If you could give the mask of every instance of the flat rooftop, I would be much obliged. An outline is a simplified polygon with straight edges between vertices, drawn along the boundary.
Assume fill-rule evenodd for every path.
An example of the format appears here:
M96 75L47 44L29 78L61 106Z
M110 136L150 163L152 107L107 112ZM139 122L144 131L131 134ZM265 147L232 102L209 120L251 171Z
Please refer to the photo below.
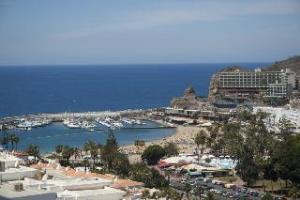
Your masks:
M24 166L20 166L16 168L11 168L5 169L5 171L4 172L0 172L0 174L3 174L16 173L32 172L36 172L39 170L29 167Z
M78 198L83 197L87 198L89 197L93 197L97 196L100 199L106 196L111 198L114 196L119 196L121 197L125 195L127 193L121 190L108 187L106 187L102 189L92 190L88 190L74 191L70 191L66 190L63 192L58 193L58 198L65 199L63 198L74 197Z
M55 192L51 192L43 190L33 189L24 188L24 190L20 191L15 191L14 189L14 185L16 182L12 183L6 183L2 185L0 185L0 200L11 199L21 198L24 199L35 199L52 200L56 200L56 196L57 196Z

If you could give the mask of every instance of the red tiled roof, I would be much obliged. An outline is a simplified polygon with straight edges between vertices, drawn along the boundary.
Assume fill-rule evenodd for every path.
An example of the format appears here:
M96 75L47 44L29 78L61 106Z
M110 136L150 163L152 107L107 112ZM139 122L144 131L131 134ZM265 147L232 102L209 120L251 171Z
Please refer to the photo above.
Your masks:
M144 183L140 182L133 181L128 179L121 179L117 180L113 185L112 183L111 187L117 189L131 187L139 187L144 186Z
M58 171L67 176L75 177L88 178L99 178L108 180L112 180L116 177L114 175L108 174L102 174L92 173L90 172L88 173L80 171L77 171L71 168L67 168L61 167ZM141 182L131 181L133 180L127 179L119 179L113 183L111 187L115 188L117 189L118 188L137 187L145 185ZM39 163L31 165L31 167L42 170L43 169L56 169L58 165L56 164Z

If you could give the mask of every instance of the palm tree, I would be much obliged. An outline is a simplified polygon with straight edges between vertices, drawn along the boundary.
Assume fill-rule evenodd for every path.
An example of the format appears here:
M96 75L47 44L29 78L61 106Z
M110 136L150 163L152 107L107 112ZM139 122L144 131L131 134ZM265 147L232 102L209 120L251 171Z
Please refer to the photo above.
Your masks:
M87 152L91 151L92 149L96 148L96 144L97 145L94 141L90 140L88 140L84 145L84 150Z
M63 145L59 144L57 146L56 144L55 151L58 157L59 163L60 163L62 159L62 155L63 149L64 148Z
M87 169L87 168L89 164L89 160L88 162L87 158L84 158L83 163L85 171L86 173Z
M14 143L16 143L16 141L19 142L19 139L15 133L9 135L9 140L11 143L11 149L13 152L14 148Z
M37 145L31 144L30 144L27 149L26 151L30 156L34 156L35 159L40 157L39 147Z
M16 150L17 151L18 144L20 140L21 139L17 136L14 138L15 140L14 139Z
M69 164L70 157L74 154L74 148L72 147L70 147L66 145L66 146L63 147L62 156L62 157L64 160L65 162L66 160L66 164Z
M57 154L61 154L63 150L63 145L60 144L56 146L55 149L55 150Z
M81 155L80 150L78 147L75 147L74 150L74 157L76 161L77 159L80 155Z
M13 146L14 142L13 138L13 134L9 135L9 141L11 144L11 151L13 151Z
M200 145L201 147L201 154L203 154L204 149L206 142L207 139L204 131L202 129L196 136L194 139L194 141L197 146L198 162L200 162Z
M89 140L85 143L84 148L84 149L87 153L88 151L90 155L93 160L93 164L95 167L96 159L101 152L102 146L101 144L97 144L97 143L91 140Z

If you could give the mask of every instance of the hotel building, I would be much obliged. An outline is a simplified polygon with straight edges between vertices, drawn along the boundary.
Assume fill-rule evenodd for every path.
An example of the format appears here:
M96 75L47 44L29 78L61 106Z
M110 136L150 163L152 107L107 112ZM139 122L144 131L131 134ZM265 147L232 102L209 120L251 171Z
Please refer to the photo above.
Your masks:
M213 76L217 79L218 87L218 93L224 96L229 97L242 98L240 99L247 98L263 97L268 98L287 98L291 94L292 90L296 88L296 74L292 71L288 69L283 70L279 71L262 71L261 69L257 69L254 71L243 71L239 70L227 72L221 72Z

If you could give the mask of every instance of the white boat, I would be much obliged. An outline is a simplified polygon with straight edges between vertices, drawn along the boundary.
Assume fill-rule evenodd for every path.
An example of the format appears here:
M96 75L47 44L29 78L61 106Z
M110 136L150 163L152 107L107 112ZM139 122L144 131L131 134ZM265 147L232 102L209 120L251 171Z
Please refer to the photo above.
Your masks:
M114 120L109 117L106 117L104 121L108 123L112 123Z
M63 124L69 128L80 128L80 127L79 123L75 121L65 120L64 119Z
M142 120L135 120L135 123L138 125L146 125L146 123L141 121Z
M82 127L81 128L89 129L92 128L96 128L97 126L93 123L86 121L84 121L78 124Z
M110 128L112 127L111 124L105 122L100 120L97 121L97 122L102 125L107 127Z
M113 122L112 125L117 128L122 128L125 126L120 122Z
M24 121L24 122L18 124L17 127L20 128L28 128L33 126L33 124L32 123L28 121Z
M70 128L80 128L80 125L74 122L71 122L66 125Z
M122 119L122 121L128 124L133 125L134 124L132 120L130 119L124 119L126 118Z

